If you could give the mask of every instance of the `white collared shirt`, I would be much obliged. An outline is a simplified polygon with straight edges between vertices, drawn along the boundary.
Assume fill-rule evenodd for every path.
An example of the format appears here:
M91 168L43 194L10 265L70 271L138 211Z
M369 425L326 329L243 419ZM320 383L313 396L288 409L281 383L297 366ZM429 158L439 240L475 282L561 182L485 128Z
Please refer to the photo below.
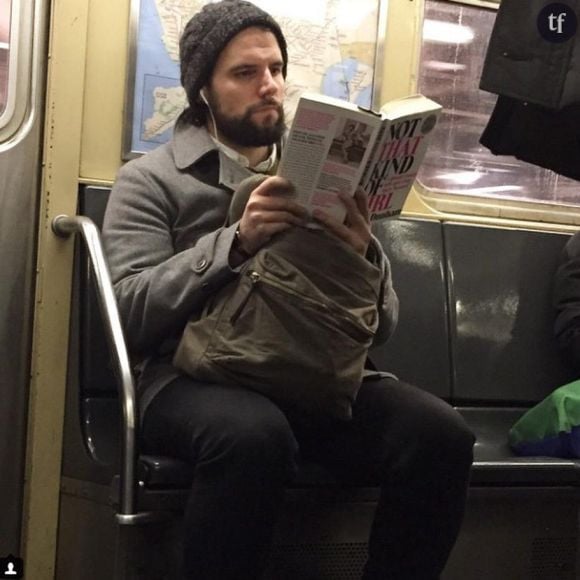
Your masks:
M261 162L252 168L247 158L236 151L220 142L211 135L209 136L218 149L220 158L219 171L219 180L220 184L233 190L237 189L240 183L246 178L257 173L267 174L276 166L277 160L277 147L275 143L272 147L272 150L267 159Z
M241 154L232 148L222 143L210 134L210 137L220 150L231 159L237 163L242 167L246 168L255 173L268 173L274 168L277 161L277 143L273 144L269 155L265 160L259 163L255 167L250 167L250 163L247 157Z

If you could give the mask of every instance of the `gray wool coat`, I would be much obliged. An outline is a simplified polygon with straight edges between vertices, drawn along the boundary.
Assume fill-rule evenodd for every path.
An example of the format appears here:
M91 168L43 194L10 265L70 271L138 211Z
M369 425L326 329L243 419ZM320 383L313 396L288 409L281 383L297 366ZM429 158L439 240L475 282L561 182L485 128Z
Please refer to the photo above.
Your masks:
M108 202L103 228L103 240L129 350L136 363L141 414L159 390L181 374L170 362L187 320L201 309L210 295L238 275L238 270L230 267L228 259L237 223L224 227L233 189L249 172L220 152L205 129L178 122L171 142L123 166L119 172ZM385 342L393 332L398 318L398 299L392 287L390 265L378 242L373 238L368 257L381 267L383 274L383 292L379 328L375 342Z

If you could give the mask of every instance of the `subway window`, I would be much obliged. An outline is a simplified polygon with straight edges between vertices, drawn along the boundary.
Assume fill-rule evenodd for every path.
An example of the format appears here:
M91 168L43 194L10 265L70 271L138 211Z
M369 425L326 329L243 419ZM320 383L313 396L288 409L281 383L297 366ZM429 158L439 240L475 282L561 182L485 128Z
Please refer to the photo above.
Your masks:
M12 11L12 0L0 0L0 117L6 109L9 90L10 52L10 42L11 38L10 31L10 27Z
M26 126L25 119L34 112L31 106L31 91L41 89L32 82L32 76L34 71L33 54L40 55L44 48L40 46L41 38L33 36L33 30L37 13L42 3L40 0L0 0L0 144L9 147L15 143L14 137Z
M423 26L421 56L418 84L418 91L442 103L444 110L418 178L420 191L432 199L442 196L459 196L477 199L508 200L548 205L561 204L580 206L579 183L532 164L526 163L509 156L495 156L479 142L495 105L497 96L478 89L489 39L496 15L496 8L492 2L470 3L436 0L426 0Z

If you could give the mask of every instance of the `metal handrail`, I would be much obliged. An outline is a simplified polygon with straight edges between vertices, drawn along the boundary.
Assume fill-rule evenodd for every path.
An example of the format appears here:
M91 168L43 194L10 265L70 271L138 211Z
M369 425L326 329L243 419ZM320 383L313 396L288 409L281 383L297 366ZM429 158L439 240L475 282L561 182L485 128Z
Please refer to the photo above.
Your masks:
M133 524L152 519L153 514L143 513L137 515L135 493L136 485L136 405L135 386L119 313L107 264L104 254L98 228L91 219L83 216L73 216L59 215L52 220L52 230L59 237L68 238L72 234L80 233L85 244L94 276L99 306L109 347L113 360L113 366L120 384L120 391L123 414L123 433L120 480L120 505L117 519L120 524Z

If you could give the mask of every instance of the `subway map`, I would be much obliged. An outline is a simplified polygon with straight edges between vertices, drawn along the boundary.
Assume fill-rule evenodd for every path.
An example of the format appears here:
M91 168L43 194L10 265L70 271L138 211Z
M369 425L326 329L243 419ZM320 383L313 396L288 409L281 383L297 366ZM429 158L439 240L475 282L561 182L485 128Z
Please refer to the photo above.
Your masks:
M319 92L353 102L365 107L371 107L380 0L295 0L291 2L276 0L254 0L255 4L272 14L281 25L288 43L289 63L286 84L286 113L290 121L300 94L305 90ZM129 122L131 126L131 153L144 153L169 140L174 122L186 104L186 96L179 80L179 39L182 31L191 16L202 8L209 0L141 0L136 45L136 63L133 87L133 115Z

